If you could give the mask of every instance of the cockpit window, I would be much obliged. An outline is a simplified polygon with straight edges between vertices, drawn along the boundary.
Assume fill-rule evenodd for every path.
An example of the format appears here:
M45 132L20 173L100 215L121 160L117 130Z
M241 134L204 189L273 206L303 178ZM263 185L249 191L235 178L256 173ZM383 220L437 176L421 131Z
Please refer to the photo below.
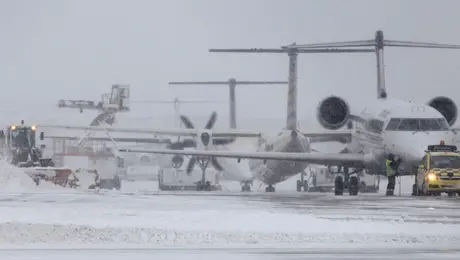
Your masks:
M397 130L400 131L418 131L419 129L419 120L415 119L402 119L402 121Z
M393 131L397 130L397 129L401 122L401 119L397 118L392 118L394 119L391 119L386 128L387 131Z
M436 120L438 121L438 123L443 131L446 131L450 129L450 125L449 124L445 118L440 118Z
M386 128L387 131L444 131L448 131L450 128L448 122L443 118L424 118L420 119L414 118L406 118L404 119L398 118L391 119Z
M420 130L423 131L437 131L442 130L440 125L438 119L420 119ZM447 129L448 131L448 126Z
M382 132L384 124L384 122L380 120L374 119L370 119L372 120L367 121L366 126L365 124L366 129L372 132L380 134Z

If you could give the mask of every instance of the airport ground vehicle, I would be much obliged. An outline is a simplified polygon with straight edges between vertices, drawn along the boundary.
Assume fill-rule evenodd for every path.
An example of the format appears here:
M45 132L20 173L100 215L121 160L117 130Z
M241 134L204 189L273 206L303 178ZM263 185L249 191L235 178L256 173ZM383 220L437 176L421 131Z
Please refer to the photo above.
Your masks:
M80 174L78 177L81 184L83 175L89 175L89 179L86 183L84 188L114 189L119 190L121 189L121 178L126 175L126 171L123 158L117 157L114 153L112 147L107 147L104 141L88 141L83 144L85 145L75 146L72 145L73 138L64 137L47 137L52 140L52 149L53 159L57 166L67 167ZM82 174L83 170L86 174Z
M334 191L335 181L335 177L338 175L344 177L343 170L339 167L315 166L310 169L309 185L308 190L310 192L327 192ZM361 171L355 174L358 182L357 188L360 193L376 193L379 191L380 179L380 175L370 175L365 172L367 171ZM356 191L345 186L344 189L349 189L347 190L352 193Z
M36 137L37 127L34 125L25 125L23 119L19 125L14 124L9 126L4 130L0 130L0 139L2 158L11 164L24 169L24 173L28 174L39 186L40 180L49 181L62 186L75 186L74 177L71 169L64 167L55 167L54 161L50 158L43 156L44 145L39 148L36 144ZM40 139L43 140L43 135L40 133Z
M440 145L429 145L421 162L418 169L414 169L416 176L412 195L417 196L422 196L439 195L442 193L446 193L450 196L454 196L456 194L460 194L460 155L455 145L445 145L443 141L441 141Z
M201 170L195 169L187 175L186 169L176 168L161 168L158 172L158 186L159 190L167 191L176 190L185 190L190 191L201 190L214 191L221 190L221 186L219 184L219 176L216 171L206 171L206 181L204 189L201 188L202 176Z

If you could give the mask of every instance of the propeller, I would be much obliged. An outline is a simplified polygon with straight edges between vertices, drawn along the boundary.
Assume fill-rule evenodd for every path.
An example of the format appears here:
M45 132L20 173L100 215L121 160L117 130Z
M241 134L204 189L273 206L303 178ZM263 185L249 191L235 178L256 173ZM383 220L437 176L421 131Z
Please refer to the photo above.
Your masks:
M235 138L211 138L208 133L204 133L199 137L206 147L212 139L212 144L216 146L229 144L235 141ZM182 150L185 148L193 147L196 148L198 143L192 139L183 139L185 140L175 142L168 145L169 149ZM217 118L217 113L213 111L205 126L205 130L211 130L214 126L216 122ZM185 115L181 115L180 119L185 127L189 129L195 129L195 127L191 120ZM194 168L197 160L196 156L192 156L187 165L186 170L186 174L190 175ZM217 170L222 171L223 169L215 157L212 157L210 161L213 167ZM180 161L177 157L181 157L183 163L183 157L179 155L174 156L176 161Z

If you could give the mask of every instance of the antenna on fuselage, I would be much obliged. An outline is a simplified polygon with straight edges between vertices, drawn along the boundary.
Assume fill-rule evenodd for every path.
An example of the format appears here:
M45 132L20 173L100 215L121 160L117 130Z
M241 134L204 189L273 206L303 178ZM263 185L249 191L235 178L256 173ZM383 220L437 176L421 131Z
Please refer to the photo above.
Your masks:
M377 99L383 99L387 97L387 93L385 85L384 64L384 46L395 47L425 48L448 49L460 49L460 45L444 44L423 42L403 41L385 40L384 38L383 31L379 30L375 34L375 38L370 40L349 41L341 42L320 43L310 44L296 45L288 48L294 47L298 49L305 50L313 50L319 48L346 48L369 47L374 47L374 52L376 53L377 63Z
M229 112L230 120L229 124L231 129L236 129L236 85L273 85L288 84L288 81L238 81L231 77L228 81L191 81L173 82L169 82L169 85L229 85Z
M374 50L364 49L333 49L329 48L317 49L301 49L294 47L296 43L294 43L288 47L274 48L260 48L238 49L210 49L209 52L215 52L244 53L286 53L289 57L289 66L288 89L287 115L286 122L286 130L297 130L297 57L299 53L344 53L367 52L374 52Z

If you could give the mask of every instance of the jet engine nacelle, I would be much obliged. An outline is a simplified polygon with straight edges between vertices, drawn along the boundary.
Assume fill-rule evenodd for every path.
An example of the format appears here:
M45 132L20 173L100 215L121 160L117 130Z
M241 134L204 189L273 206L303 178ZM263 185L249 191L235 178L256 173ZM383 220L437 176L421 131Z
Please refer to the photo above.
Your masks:
M445 118L451 127L456 121L457 117L457 107L453 100L447 97L442 96L434 98L432 99L426 104L440 112Z
M317 111L317 119L321 126L327 129L331 130L335 130L340 128L344 126L348 121L350 114L350 110L348 105L346 101L339 97L335 96L330 96L321 101L318 106Z

